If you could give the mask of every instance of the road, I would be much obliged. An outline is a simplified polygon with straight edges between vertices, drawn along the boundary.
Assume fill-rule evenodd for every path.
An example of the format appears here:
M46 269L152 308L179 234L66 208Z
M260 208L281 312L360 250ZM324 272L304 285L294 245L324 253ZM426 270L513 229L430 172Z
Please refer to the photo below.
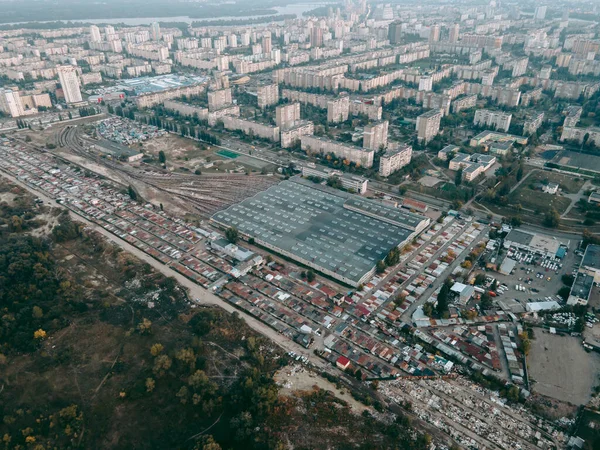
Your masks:
M409 306L402 316L402 318L410 323L413 314L417 307L422 305L436 289L438 289L445 280L445 277L438 277L436 281L429 286L419 299ZM449 266L445 273L446 274L450 274L463 260L462 255L467 254L484 239L487 237L488 227L483 227L478 237L464 250L462 254L457 256L457 257ZM424 267L428 266L434 260L450 245L452 241L449 241L441 247L439 251L431 258L426 263ZM467 222L462 230L468 226Z
M178 283L188 289L190 297L198 304L209 306L217 306L231 313L236 312L240 315L250 328L269 338L287 352L292 351L309 359L314 366L321 370L328 370L332 367L309 350L282 336L269 326L246 314L218 297L157 260L101 227L67 209L74 220L81 222L104 236L141 260L147 263L167 277L174 277ZM43 193L34 189L5 172L0 171L0 175L30 192L55 207L59 207L54 200Z

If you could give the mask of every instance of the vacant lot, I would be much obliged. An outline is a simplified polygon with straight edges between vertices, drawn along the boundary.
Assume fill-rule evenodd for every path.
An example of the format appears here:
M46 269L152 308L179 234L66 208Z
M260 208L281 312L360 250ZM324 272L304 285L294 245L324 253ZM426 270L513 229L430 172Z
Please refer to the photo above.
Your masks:
M555 195L545 193L540 190L532 190L529 186L529 179L509 196L509 203L513 206L520 204L523 209L527 210L544 212L553 206L561 215L571 203L571 199Z
M558 183L563 192L572 194L578 192L584 184L584 180L581 178L577 178L576 176L544 171L540 171L532 173L523 184L542 183L546 183L551 182Z
M600 372L600 356L595 353L587 353L583 348L579 339L574 337L553 335L537 329L535 335L527 361L530 379L535 380L533 390L549 397L579 405L587 403L591 397L593 388L597 383L598 376Z

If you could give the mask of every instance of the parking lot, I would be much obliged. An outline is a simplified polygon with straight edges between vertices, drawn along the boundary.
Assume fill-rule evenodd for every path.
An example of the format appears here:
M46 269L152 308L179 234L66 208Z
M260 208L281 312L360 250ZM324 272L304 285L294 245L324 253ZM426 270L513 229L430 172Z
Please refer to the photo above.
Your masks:
M527 252L508 249L506 256L517 261L516 265L509 275L502 274L498 272L486 272L487 276L494 278L498 281L499 288L497 292L497 301L515 299L524 307L529 301L549 301L554 300L562 304L563 300L556 294L563 285L562 276L566 274L573 274L577 269L582 257L575 254L574 249L570 247L563 259L544 257ZM571 243L571 247L575 244Z

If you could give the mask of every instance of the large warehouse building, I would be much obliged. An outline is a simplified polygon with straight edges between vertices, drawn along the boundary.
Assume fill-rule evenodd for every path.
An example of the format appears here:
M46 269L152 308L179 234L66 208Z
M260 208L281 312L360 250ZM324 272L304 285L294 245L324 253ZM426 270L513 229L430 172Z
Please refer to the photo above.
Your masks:
M212 221L223 227L236 227L243 236L254 238L256 243L351 286L356 287L374 275L376 263L384 258L393 247L402 246L423 230L431 222L428 218L328 187L296 177L280 183L258 194L213 215Z

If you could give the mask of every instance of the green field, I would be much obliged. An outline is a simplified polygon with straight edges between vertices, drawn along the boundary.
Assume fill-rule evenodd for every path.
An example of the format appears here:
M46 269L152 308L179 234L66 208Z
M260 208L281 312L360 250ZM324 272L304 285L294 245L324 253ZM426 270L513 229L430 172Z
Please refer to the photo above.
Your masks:
M224 149L222 149L216 152L214 152L218 155L222 156L226 158L233 159L237 158L239 156L237 153Z
M579 192L584 183L584 180L575 176L545 171L539 171L532 174L525 180L524 184L529 184L539 182L541 183L546 182L553 182L558 183L563 192L571 194Z
M527 186L522 186L510 195L509 200L510 205L515 206L519 204L525 209L542 212L542 213L553 207L561 214L567 209L571 202L569 198L549 194L536 190L532 190Z

